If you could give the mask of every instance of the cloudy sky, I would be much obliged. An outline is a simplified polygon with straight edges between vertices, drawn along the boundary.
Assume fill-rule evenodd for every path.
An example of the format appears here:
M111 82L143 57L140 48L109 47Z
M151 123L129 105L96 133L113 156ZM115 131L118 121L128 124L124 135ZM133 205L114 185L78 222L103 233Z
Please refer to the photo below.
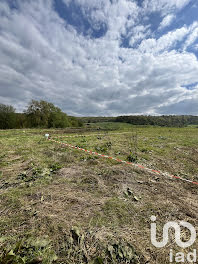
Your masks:
M198 0L0 0L0 103L14 105L18 112L23 110L31 99L46 100L52 102L70 115L85 116L136 114L191 114L198 115Z

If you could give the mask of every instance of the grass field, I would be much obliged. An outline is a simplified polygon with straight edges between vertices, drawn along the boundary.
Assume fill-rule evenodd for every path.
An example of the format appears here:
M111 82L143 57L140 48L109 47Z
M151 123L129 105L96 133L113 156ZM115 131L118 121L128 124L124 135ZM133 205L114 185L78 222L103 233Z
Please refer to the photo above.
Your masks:
M59 144L46 140L43 135L48 131L52 138L99 153L140 164L149 168L159 170L194 181L198 181L198 128L195 126L183 128L141 127L118 123L96 123L80 129L48 130L33 129L29 130L10 130L0 131L0 235L0 263L96 263L169 263L168 255L170 248L180 251L175 244L173 234L170 235L170 243L166 248L157 249L150 243L150 217L155 214L158 220L159 234L164 224L168 221L187 221L198 227L198 186L175 179L153 173L111 160L100 158L95 155L90 155L81 151L63 147ZM184 228L182 236L185 241L188 237L189 233ZM198 241L191 248L198 248ZM13 259L13 262L6 262L6 258Z

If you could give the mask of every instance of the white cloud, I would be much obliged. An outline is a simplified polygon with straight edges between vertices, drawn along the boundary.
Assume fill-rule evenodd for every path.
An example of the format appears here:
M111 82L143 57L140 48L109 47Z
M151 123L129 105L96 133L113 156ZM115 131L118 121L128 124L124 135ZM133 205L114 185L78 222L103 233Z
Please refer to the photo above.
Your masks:
M181 9L185 7L191 0L156 0L144 0L143 5L146 10L152 12L156 12L156 11L160 12L164 15L165 15L173 11L176 11Z
M195 42L198 38L198 22L195 22L191 27L191 29L187 39L185 42L184 46L184 50L185 50Z
M136 26L135 26L131 29L130 33L132 36L129 42L129 43L131 47L136 43L139 41L143 40L147 36L149 36L151 32L149 28L149 24L148 26L138 25Z
M159 29L162 29L170 25L175 18L175 15L171 14L170 14L166 16L165 16L160 24Z
M174 46L179 42L183 40L186 35L190 32L190 28L187 28L185 25L184 27L171 31L166 34L162 36L158 39L149 39L143 40L139 47L139 50L142 52L150 52L155 54L158 53L165 51L169 51L169 49L174 49Z
M83 9L90 9L89 19L107 23L108 31L102 38L94 39L78 34L72 26L68 26L65 21L60 18L53 8L52 1L32 1L20 1L20 10L10 10L6 2L0 3L0 98L2 103L14 104L19 110L32 98L52 101L69 114L82 115L107 115L141 113L149 113L166 112L169 105L178 104L182 101L193 100L195 94L182 86L198 81L198 61L194 54L174 50L176 44L186 38L192 36L195 29L195 25L181 27L158 38L144 39L150 35L150 25L145 26L140 22L141 8L131 1L124 0L114 1L112 6L109 1L99 1L77 0ZM139 48L124 48L120 46L122 33L130 38L131 46L141 41ZM176 1L175 6L180 9L187 1ZM165 3L169 1L160 1Z

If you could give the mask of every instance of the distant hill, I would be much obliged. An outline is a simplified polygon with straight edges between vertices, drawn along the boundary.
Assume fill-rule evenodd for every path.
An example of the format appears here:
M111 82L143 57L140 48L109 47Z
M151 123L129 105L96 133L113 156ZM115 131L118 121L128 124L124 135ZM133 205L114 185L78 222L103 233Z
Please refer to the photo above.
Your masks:
M79 120L84 123L91 123L106 122L114 122L116 121L116 117L77 117L78 119Z
M128 123L136 125L150 125L156 126L177 127L181 127L191 125L198 125L198 116L186 115L166 115L158 116L138 115L130 115L128 116L108 117L82 117L78 118L81 122L86 123L110 122L119 122Z

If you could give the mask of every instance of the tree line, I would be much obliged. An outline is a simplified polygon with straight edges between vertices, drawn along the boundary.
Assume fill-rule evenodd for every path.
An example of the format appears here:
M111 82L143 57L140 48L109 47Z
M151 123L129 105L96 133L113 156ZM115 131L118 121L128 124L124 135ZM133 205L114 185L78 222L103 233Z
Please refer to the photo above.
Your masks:
M84 123L97 123L101 122L99 123L104 122L114 122L116 118L117 117L105 117L99 116L97 117L78 117L78 119L82 121Z
M53 104L42 100L40 101L32 100L28 105L27 109L22 113L16 113L14 107L10 105L0 104L0 129L27 128L58 128L73 127L77 127L82 126L82 122L75 117L69 116L65 113L61 111L61 109L57 107Z
M153 116L146 116L142 115L138 116L134 116L130 115L132 116L119 116L115 118L115 122L120 122L129 123L135 125L150 125L157 126L176 127L182 127L190 125L198 125L198 116L186 115L178 115L180 116L175 115L171 115Z

